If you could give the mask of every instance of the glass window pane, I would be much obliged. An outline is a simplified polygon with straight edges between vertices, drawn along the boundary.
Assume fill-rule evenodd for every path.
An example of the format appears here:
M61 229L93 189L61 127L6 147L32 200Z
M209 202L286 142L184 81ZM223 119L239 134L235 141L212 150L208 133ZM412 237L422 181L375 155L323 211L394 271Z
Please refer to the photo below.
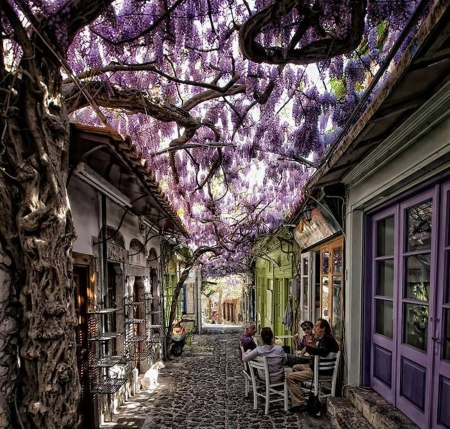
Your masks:
M428 302L430 285L430 254L426 254L422 255L411 256L406 258L406 292L405 296L408 298Z
M376 299L376 306L375 325L376 333L383 335L390 338L393 338L393 303L390 301Z
M394 271L394 260L385 260L383 261L376 261L377 267L377 274L376 295L386 296L393 297Z
M446 309L444 315L445 320L444 329L445 329L444 334L443 354L443 358L446 360L450 360L450 309Z
M324 251L322 254L322 274L328 274L329 272L329 255L328 251Z
M342 273L342 247L337 247L339 248L334 248L332 249L333 255L333 272L334 274L338 274Z
M444 263L446 264L445 267L444 289L445 293L445 301L446 303L450 303L450 251L446 251L445 261Z
M342 340L341 334L342 326L342 311L341 306L342 284L342 280L341 276L333 276L333 289L332 318L332 332L338 342Z
M447 194L447 198L446 217L446 223L444 224L444 228L446 228L447 232L447 241L446 246L450 245L450 191L448 191Z
M304 257L303 259L302 257L302 273L303 275L307 275L309 271L308 268L309 263L309 259L308 257Z
M406 211L407 221L407 229L406 233L407 239L407 243L406 247L407 251L413 251L425 249L429 249L431 246L432 222L432 201L430 200L411 208Z
M427 351L428 328L428 319L429 311L428 306L412 304L404 304L404 323L403 342L424 351Z
M386 256L393 255L394 251L394 215L385 219L381 220L377 222L377 250L376 252L377 256Z
M329 310L328 306L329 292L329 281L328 277L323 277L322 280L322 315L321 317L327 320L329 320Z
M305 319L307 314L308 314L308 292L309 290L308 277L304 277L303 280L303 319Z

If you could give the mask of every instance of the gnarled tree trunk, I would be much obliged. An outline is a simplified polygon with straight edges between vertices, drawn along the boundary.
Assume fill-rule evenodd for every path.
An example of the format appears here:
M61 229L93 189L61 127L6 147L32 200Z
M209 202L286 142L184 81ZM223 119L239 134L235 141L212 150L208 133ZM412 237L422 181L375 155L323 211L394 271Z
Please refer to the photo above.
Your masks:
M73 428L78 424L79 383L76 358L74 294L71 252L75 236L66 189L68 166L69 127L68 117L61 99L60 63L37 41L33 45L33 55L24 52L19 74L11 75L2 68L3 88L9 88L0 94L0 104L5 115L0 118L2 165L0 176L0 238L4 254L1 270L0 319L0 364L9 366L0 375L0 406L5 414L1 427L42 429ZM16 364L18 352L20 367Z

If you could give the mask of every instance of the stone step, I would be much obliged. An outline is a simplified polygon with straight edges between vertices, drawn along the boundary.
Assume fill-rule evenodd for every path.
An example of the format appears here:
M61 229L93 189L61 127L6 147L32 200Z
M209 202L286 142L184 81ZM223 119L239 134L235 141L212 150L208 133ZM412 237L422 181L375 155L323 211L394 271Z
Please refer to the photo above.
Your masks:
M335 429L373 429L372 427L363 416L361 412L357 410L347 398L341 397L337 397L333 398L328 398L327 405L327 412Z
M345 388L345 397L333 398L328 398L327 405L327 411L333 425L337 429L421 429L400 411L371 389L352 387Z

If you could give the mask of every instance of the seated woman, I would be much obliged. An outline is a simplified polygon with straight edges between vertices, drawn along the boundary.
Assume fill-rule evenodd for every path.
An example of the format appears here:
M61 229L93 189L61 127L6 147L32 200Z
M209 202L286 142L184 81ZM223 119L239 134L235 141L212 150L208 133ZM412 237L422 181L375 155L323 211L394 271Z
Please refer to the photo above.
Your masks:
M268 366L271 382L284 381L284 369L283 365L285 358L285 353L283 349L280 345L273 344L274 333L270 327L265 327L261 329L261 338L264 344L252 350L248 350L243 354L242 359L245 362L252 360L259 356L266 357L268 362ZM258 376L262 379L264 379L264 373L258 370Z
M301 340L297 332L294 336L295 350L294 354L288 354L286 358L287 365L292 366L299 364L303 364L309 362L309 357L305 356L306 352L306 346L315 346L315 340L313 332L313 323L310 321L305 321L300 324L301 329L305 332Z
M298 332L293 336L296 347L296 351L294 354L302 356L306 353L306 345L315 345L313 330L314 324L310 321L303 321L300 326L304 333L303 337L300 339Z

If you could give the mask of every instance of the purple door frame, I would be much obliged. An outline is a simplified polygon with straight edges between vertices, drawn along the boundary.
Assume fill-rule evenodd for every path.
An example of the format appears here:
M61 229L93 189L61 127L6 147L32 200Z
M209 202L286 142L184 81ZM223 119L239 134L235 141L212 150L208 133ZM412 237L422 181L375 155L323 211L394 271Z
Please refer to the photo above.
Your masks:
M397 309L399 317L397 319L397 330L400 334L397 342L396 377L397 381L396 396L396 406L421 427L428 427L430 421L432 388L433 348L432 334L433 330L431 319L435 313L436 291L437 287L436 282L437 253L439 222L439 185L436 186L409 199L400 204L400 226L399 237L400 241L397 249L399 269L397 283ZM407 209L429 200L432 200L432 239L429 248L408 252L406 248L406 240L407 236L406 227L407 223L406 214ZM407 276L406 267L406 258L420 256L428 255L430 259L430 281L428 301L420 301L407 298L405 293ZM426 349L422 350L406 343L402 337L406 329L406 325L404 309L407 305L414 306L421 306L428 308L426 344Z
M444 361L444 347L450 340L450 328L445 332L444 323L450 324L450 300L450 181L441 186L436 185L414 196L392 205L366 218L366 232L369 239L366 245L365 306L365 350L363 384L371 386L423 428L441 429L450 428L450 408L445 398L450 398L450 355ZM428 200L432 200L432 234L431 247L425 250L406 252L405 246L406 236L406 209ZM430 280L428 302L406 297L406 259L417 256L429 258ZM405 313L407 306L417 306L428 310L427 340L425 350L406 344L404 340ZM394 255L378 255L376 250L378 223L390 217L394 218ZM394 284L392 297L377 295L378 264L394 260L393 277ZM380 308L392 300L392 338L376 332L377 313L375 303L381 304Z
M439 248L439 263L437 280L438 284L437 305L433 336L434 372L433 386L432 429L442 429L450 427L450 409L449 405L450 391L450 310L450 182L446 182L441 188L442 202L440 210L441 230Z

